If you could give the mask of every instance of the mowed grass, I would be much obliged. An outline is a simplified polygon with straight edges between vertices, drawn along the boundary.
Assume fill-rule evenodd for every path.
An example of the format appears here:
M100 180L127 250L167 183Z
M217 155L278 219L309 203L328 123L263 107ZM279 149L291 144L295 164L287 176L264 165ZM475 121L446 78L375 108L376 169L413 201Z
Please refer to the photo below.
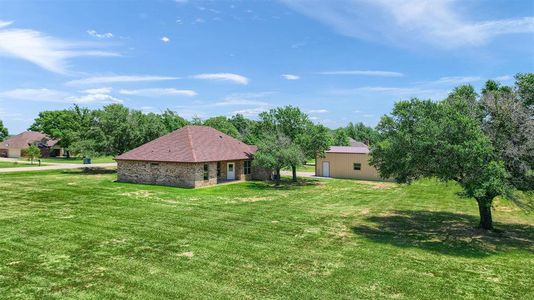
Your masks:
M63 298L106 299L127 298L138 299L187 298L254 299L258 298L329 299L393 298L400 299L534 299L534 217L504 200L497 201L494 213L496 225L502 232L484 233L474 229L478 218L475 201L457 197L458 186L428 180L406 186L345 180L303 181L296 185L284 184L280 189L262 181L232 184L194 190L114 182L116 174L105 171L86 173L72 170L0 174L0 298Z
M78 164L83 164L83 158L79 157L72 157L68 158L64 157L50 157L48 158L41 158L41 162L56 163ZM112 159L115 157L111 156L104 156L102 157L97 157L90 159L92 160L92 164L103 163L111 163L116 162Z
M25 167L38 166L38 163L34 163L34 165L24 163L6 162L0 162L0 168L10 168Z

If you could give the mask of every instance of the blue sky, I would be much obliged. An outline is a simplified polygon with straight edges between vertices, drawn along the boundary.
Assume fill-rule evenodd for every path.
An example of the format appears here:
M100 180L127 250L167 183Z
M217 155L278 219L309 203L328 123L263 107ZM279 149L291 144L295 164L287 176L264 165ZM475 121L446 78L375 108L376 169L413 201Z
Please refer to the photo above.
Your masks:
M534 72L534 1L501 0L434 0L240 1L41 1L0 1L0 118L13 134L25 130L41 110L69 108L74 102L93 109L111 103L122 103L131 108L156 112L169 108L187 118L242 113L254 119L259 112L273 107L290 104L298 106L310 115L313 120L334 128L350 121L376 125L381 115L389 113L395 101L412 97L440 99L454 86L465 83L480 87L486 79L495 79L510 85L516 72Z

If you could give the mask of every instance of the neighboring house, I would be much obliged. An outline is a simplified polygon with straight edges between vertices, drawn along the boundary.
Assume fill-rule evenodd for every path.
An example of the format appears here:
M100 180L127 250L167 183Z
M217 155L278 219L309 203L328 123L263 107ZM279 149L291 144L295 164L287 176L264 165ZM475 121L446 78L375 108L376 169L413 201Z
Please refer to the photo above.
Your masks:
M118 181L123 182L165 185L191 188L216 184L222 182L237 180L246 180L255 179L266 180L270 178L272 171L253 167L251 162L257 147L248 145L213 128L205 126L196 126L190 125L177 130L116 157Z
M0 157L19 158L23 156L26 149L28 149L31 145L35 145L41 149L41 157L54 157L63 155L63 149L58 144L58 140L54 140L41 132L27 131L20 134L13 136L6 140L0 143Z
M385 180L380 177L378 172L374 167L369 165L369 147L363 143L354 141L357 146L333 146L325 153L325 157L316 157L316 176L326 177L371 180Z

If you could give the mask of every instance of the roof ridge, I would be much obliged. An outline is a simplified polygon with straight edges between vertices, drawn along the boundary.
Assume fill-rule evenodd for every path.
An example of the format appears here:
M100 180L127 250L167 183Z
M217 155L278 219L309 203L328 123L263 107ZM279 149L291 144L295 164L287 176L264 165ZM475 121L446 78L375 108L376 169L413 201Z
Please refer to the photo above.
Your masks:
M192 138L190 128L188 125L186 128L188 139L188 143L190 147L193 158L193 161L197 161L195 150L192 143Z

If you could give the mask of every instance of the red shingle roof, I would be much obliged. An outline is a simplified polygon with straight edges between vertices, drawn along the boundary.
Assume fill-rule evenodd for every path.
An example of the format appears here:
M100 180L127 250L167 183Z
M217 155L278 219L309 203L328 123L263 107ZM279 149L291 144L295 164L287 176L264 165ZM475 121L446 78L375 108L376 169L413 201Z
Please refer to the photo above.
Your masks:
M234 160L250 159L250 155L256 152L256 147L248 145L213 128L205 126L197 126L189 125L161 137L123 154L114 159L119 160L153 161L160 162L204 162Z
M46 135L40 132L30 131L26 131L10 138L0 143L0 149L14 149L23 148L21 149L27 148L32 144L40 142L46 142L47 147L53 147L59 141L51 139Z

